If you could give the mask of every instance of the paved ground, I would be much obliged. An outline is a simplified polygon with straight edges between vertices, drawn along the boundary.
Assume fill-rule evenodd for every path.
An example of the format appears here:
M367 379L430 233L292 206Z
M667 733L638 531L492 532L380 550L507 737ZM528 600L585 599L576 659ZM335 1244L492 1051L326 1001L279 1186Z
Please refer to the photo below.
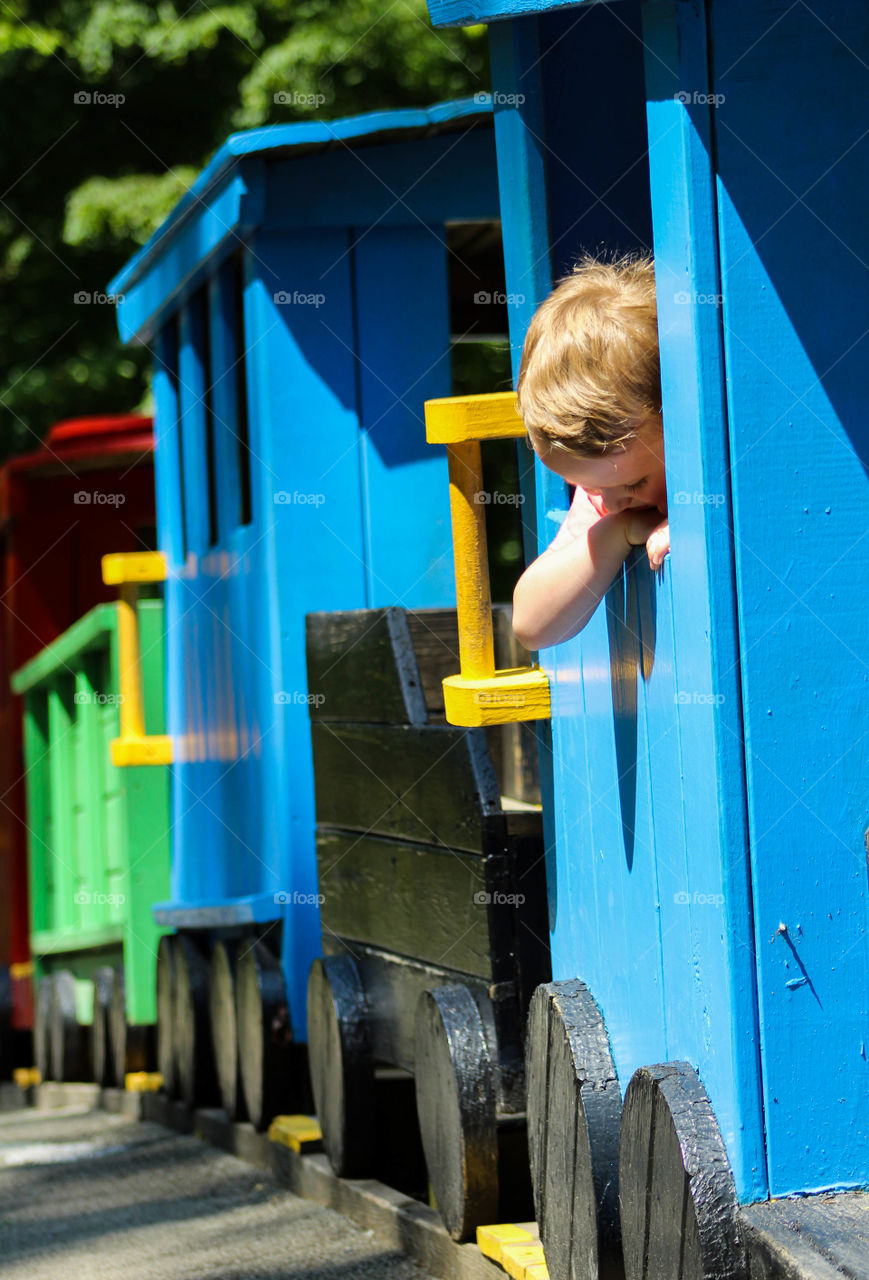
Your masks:
M79 1108L51 1111L24 1110L0 1115L0 1278L8 1280L274 1280L431 1280L403 1254L387 1250L352 1221L285 1191L266 1174L193 1138L176 1134L155 1125Z

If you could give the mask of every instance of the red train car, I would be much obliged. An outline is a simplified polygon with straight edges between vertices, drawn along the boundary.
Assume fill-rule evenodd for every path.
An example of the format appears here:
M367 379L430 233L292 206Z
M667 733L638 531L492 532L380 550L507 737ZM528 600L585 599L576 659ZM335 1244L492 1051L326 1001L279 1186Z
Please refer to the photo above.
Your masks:
M102 583L100 559L104 552L154 549L155 517L152 419L137 415L113 415L73 419L56 424L38 450L12 458L0 470L0 571L2 575L0 622L0 967L0 1078L6 1078L14 1066L31 1063L32 1004L27 881L26 819L21 746L21 705L9 690L9 675L97 603L114 597L115 591Z

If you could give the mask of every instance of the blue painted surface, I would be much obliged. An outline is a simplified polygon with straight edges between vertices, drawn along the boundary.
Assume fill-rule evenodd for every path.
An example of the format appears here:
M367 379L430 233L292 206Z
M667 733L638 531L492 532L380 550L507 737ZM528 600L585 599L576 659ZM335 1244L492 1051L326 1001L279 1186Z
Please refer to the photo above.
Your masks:
M428 0L427 6L433 26L469 26L481 23L491 23L504 19L521 19L528 16L564 9L590 9L602 0Z
M127 293L127 322L144 341L156 323L159 535L167 556L168 724L175 743L171 900L157 907L160 921L177 927L207 929L232 924L278 924L294 1035L304 1040L306 975L320 943L304 622L307 612L400 604L413 609L455 602L445 453L426 446L422 402L451 390L445 220L498 217L494 152L487 108L450 103L433 111L391 113L329 128L283 127L232 142L200 184L199 205L173 217L119 279ZM223 238L204 232L235 197L257 215L241 237L241 216ZM367 139L363 158L347 147L317 152L334 135ZM462 119L478 126L462 134L453 127ZM449 131L426 137L439 120Z
M535 124L520 128L518 109L498 126L499 169L511 175L512 203L504 209L508 292L542 270L541 226L546 226L556 275L577 248L649 243L619 168L607 171L608 156L646 123L650 156L636 167L647 188L657 275L672 553L657 576L637 551L580 637L540 655L553 685L551 796L555 849L548 849L553 975L586 980L604 1010L623 1089L638 1065L683 1058L695 1064L713 1102L742 1200L869 1183L865 831L869 806L864 600L860 589L869 569L869 434L865 411L869 290L864 251L869 28L863 5L839 0L821 20L807 9L714 0L704 9L681 0L618 5L623 24L642 22L646 84L606 26L616 9L541 15L524 66L538 65L542 97ZM491 31L495 95L515 92L519 31L536 20L524 18ZM541 547L551 540L567 504L564 484L539 467L537 531ZM811 131L793 126L811 102ZM524 335L525 315L514 326L514 348ZM618 84L614 110L605 87Z

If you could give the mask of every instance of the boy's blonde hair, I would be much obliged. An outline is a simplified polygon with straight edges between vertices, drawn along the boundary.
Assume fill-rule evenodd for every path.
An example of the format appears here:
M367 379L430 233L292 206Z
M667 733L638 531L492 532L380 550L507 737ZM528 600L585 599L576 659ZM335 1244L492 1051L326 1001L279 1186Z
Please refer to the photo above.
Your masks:
M635 438L644 419L661 411L661 396L654 267L652 255L628 254L610 263L587 254L536 311L525 339L518 383L519 407L532 443L541 456L556 448L580 457L596 457Z

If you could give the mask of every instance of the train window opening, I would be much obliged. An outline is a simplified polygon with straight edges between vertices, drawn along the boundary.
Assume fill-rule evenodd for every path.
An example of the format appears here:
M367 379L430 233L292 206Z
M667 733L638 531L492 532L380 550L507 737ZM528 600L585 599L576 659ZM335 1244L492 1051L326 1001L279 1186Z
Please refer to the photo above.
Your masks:
M243 249L234 257L234 313L235 355L234 372L236 396L236 435L238 454L239 498L238 517L240 526L252 523L251 473L248 402L246 370L246 337L244 315L245 264Z
M508 329L509 301L506 290L500 221L451 223L446 226L451 344L452 395L484 394L512 389L511 350ZM521 511L522 506L515 440L488 441L482 446L483 486L479 500L486 505L487 546L492 598L493 602L510 602L516 581L524 568Z
M196 294L196 305L200 312L201 332L200 365L202 370L203 386L204 436L206 462L206 490L208 546L213 548L218 541L216 464L215 445L215 422L213 400L213 381L210 318L210 309L208 303L208 290L206 285Z

